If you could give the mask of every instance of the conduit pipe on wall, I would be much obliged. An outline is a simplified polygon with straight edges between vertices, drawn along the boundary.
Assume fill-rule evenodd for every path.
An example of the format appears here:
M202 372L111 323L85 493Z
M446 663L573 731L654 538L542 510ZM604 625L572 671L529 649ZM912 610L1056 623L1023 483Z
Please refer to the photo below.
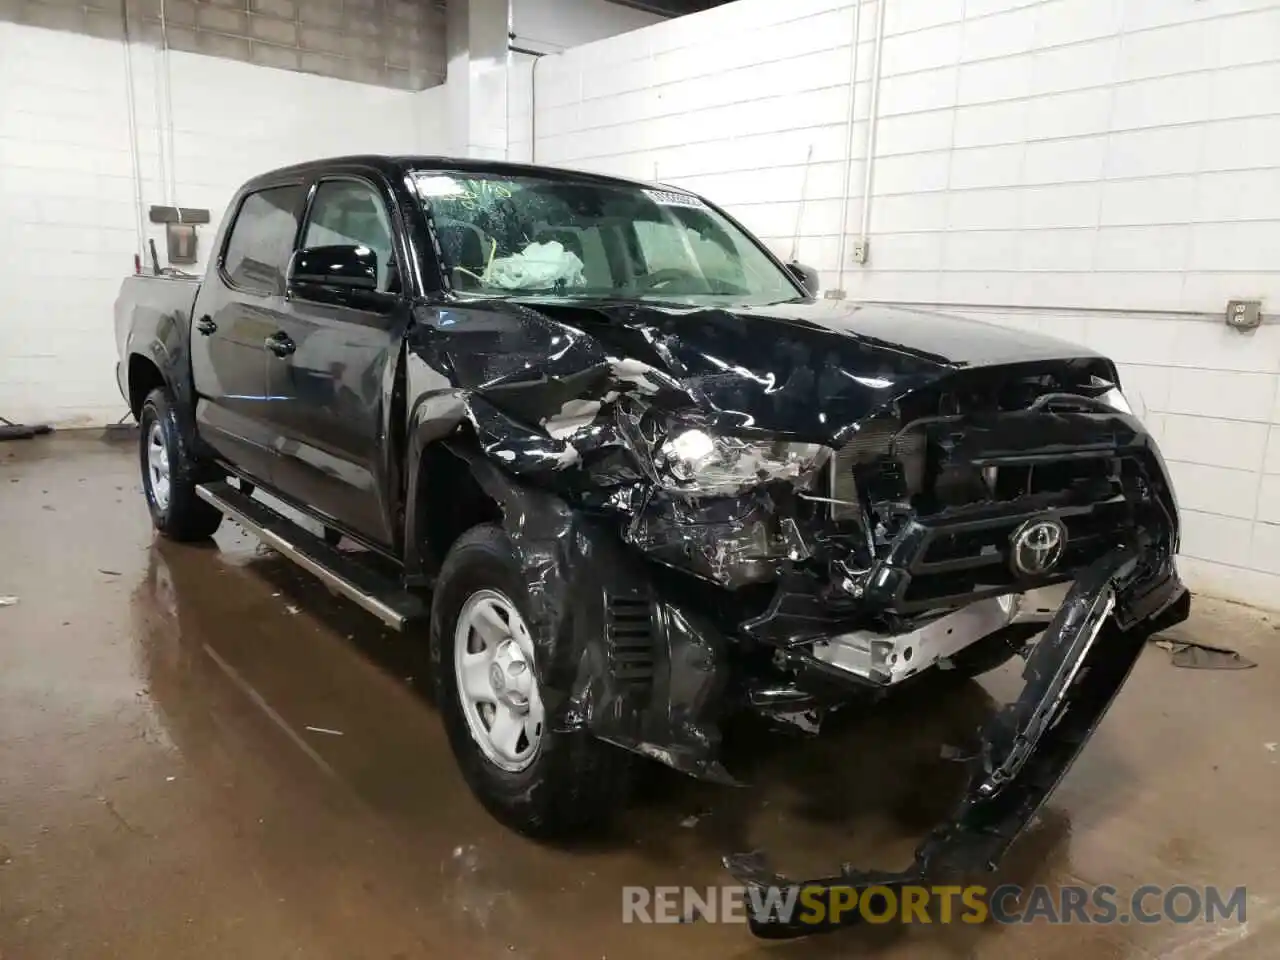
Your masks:
M881 74L882 51L885 27L885 9L889 0L878 0L870 105L869 124L868 128L861 230L860 238L864 252L869 239L873 190L873 178L875 162L879 109L878 103Z
M165 0L161 0L160 8L162 48L153 52L153 62L156 87L153 97L154 102L155 124L158 170L162 193L166 205L173 205L166 157L167 149L164 132L164 99L159 88L160 84L166 82L164 57L165 37Z
M851 36L850 69L848 85L848 103L846 123L846 143L841 197L842 201L841 208L836 291L832 291L842 298L847 245L854 138L855 107L862 0L857 0L854 6ZM878 0L882 5L884 0Z
M878 105L882 52L885 24L885 9L889 0L870 0L877 3L866 148L864 156L864 180L861 225L859 233L860 250L866 251L869 238L871 205L876 141L879 113ZM830 292L837 297L845 297L844 280L848 254L847 241L849 231L848 227L855 119L858 46L860 39L860 23L863 0L859 0L855 6L853 32L846 151L836 289Z
M166 123L164 127L167 139L168 175L169 180L166 186L167 205L178 207L176 192L175 126L172 99L170 48L167 31L167 15L165 0L161 0L160 13L162 53L164 110Z
M509 39L507 65L508 113L507 134L508 160L511 134L509 118L510 112L510 79L512 67L511 54L516 53L533 57L530 74L530 154L528 163L536 163L536 141L537 125L536 114L537 104L536 87L537 67L543 57L548 54L526 47L517 45L509 42L515 35L511 34Z
M135 211L135 223L137 238L136 257L141 261L146 244L146 231L143 212L142 181L139 155L136 101L132 59L132 47L126 10L125 0L121 0L120 9L123 33L122 49L124 56L126 83L127 120L129 136L129 145L133 179Z
M513 3L507 1L506 5L507 17L507 44L505 56L503 81L504 85L504 128L503 159L509 162L511 158L511 82L513 63L512 55L513 51L511 41L514 36L514 14Z
M530 85L530 163L537 163L537 84L538 66L542 61L544 54L528 51L535 57L531 66Z
M809 178L811 170L814 150L814 146L811 142L808 147L801 185L800 196L793 234L790 258L792 262L797 261L803 221L807 201ZM657 179L655 168L655 180Z

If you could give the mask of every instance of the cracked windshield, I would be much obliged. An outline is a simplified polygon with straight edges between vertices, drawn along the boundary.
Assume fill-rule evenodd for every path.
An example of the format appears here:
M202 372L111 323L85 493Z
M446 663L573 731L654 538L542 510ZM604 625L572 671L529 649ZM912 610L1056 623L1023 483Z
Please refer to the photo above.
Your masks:
M796 285L740 229L696 197L679 191L526 176L506 177L432 171L414 175L417 193L435 224L446 269L456 293L487 296L529 295L543 298L634 299L689 303L765 304L800 298Z

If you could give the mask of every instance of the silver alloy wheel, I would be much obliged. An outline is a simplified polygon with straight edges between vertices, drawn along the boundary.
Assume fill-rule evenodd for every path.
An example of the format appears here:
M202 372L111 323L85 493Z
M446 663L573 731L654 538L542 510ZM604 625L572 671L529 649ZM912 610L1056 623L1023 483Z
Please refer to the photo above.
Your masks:
M526 768L536 758L543 732L544 712L533 667L533 643L527 627L513 602L497 590L485 589L470 595L458 615L453 648L459 703L472 736L488 760L503 770L515 773Z
M162 510L167 509L170 501L170 469L169 456L160 422L156 421L151 425L148 436L147 457L150 489L157 506Z

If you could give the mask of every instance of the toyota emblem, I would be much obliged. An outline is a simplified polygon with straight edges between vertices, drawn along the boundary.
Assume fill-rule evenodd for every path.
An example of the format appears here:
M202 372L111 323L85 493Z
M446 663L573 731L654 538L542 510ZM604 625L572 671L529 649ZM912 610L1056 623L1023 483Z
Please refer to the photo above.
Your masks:
M1061 559L1067 540L1067 532L1065 527L1057 518L1047 517L1029 520L1020 526L1011 537L1010 564L1015 574L1026 577L1042 576L1053 570Z

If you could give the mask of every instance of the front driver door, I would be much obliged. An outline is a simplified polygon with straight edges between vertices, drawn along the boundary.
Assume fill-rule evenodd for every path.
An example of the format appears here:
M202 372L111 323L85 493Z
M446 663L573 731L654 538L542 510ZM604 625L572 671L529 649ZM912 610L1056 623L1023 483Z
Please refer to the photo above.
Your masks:
M348 245L369 247L377 256L379 305L344 303L340 292L329 298L321 288L304 297L292 290L276 335L292 348L283 356L272 355L268 362L272 423L276 436L276 485L283 493L377 546L389 546L394 542L392 511L384 499L387 489L388 377L408 319L407 299L399 296L401 285L387 203L373 182L354 175L324 179L315 185L300 244L301 248Z

